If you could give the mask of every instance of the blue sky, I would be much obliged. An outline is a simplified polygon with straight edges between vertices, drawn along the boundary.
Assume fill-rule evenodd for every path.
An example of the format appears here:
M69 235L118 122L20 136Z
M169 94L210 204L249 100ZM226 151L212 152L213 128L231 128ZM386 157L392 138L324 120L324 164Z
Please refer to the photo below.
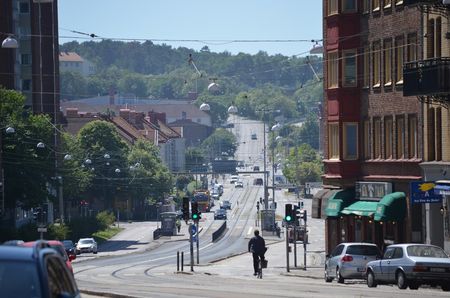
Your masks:
M176 48L180 46L199 50L206 45L214 52L221 52L226 51L236 54L240 52L254 54L261 50L271 55L280 54L288 56L299 55L308 51L313 45L310 40L315 39L322 39L322 0L316 0L195 0L86 0L63 0L58 2L59 10L60 43L64 43L79 37L87 37L69 31L77 31L87 33L93 33L99 36L124 40L131 39L153 39L155 44L165 43ZM307 42L256 42L264 40L308 40ZM250 42L230 42L233 40L247 40ZM194 40L197 42L184 42L180 40ZM155 39L168 41L155 41Z

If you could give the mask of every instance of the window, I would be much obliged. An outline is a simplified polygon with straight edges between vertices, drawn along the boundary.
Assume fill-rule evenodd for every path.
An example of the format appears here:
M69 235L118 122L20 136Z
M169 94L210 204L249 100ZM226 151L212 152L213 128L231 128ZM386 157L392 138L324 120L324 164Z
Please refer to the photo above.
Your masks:
M364 48L363 61L363 87L367 88L369 87L370 73L370 57L369 48L367 47Z
M329 158L332 159L339 159L339 126L336 122L335 124L329 124Z
M21 64L24 65L30 65L31 63L31 55L29 54L21 54Z
M409 158L416 158L417 156L417 119L415 115L410 115L408 118L408 146Z
M373 87L376 88L380 87L381 82L380 75L380 43L378 42L373 44L372 62L373 64L373 72L372 76L373 80Z
M364 158L366 159L370 159L370 122L371 121L367 120L365 121L364 122Z
M396 2L396 6L402 5L403 4L403 0L395 0Z
M340 245L338 246L332 251L331 256L336 256L340 255L343 251L344 247L344 245Z
M363 5L362 10L363 13L367 13L369 12L370 6L369 0L363 0L362 5Z
M327 65L328 71L327 80L328 82L327 87L330 88L334 88L338 87L339 74L338 59L338 53L336 52L332 52L327 55Z
M436 18L435 27L435 57L441 57L442 39L442 22L441 17L437 17L439 18Z
M381 144L382 138L381 123L381 119L378 118L374 120L374 139L373 144L374 142L374 158L376 159L380 159L381 157Z
M380 0L372 0L372 10L375 12L380 10Z
M31 89L31 80L27 79L23 80L22 81L22 91L30 91Z
M338 0L329 0L328 3L328 15L330 15L337 14L338 12Z
M24 14L28 14L30 11L30 7L28 2L19 2L19 13Z
M405 62L409 62L416 61L417 57L417 37L415 33L414 34L410 34L408 35L407 44L407 61Z
M402 159L406 156L404 154L405 144L405 132L404 121L404 117L396 117L396 141L397 139L396 148L396 158L398 159Z
M394 0L384 0L384 9L387 9L392 8L392 1Z
M402 35L401 37L397 37L395 43L395 78L396 84L403 84L403 74L404 54L404 40Z
M403 249L401 247L397 247L397 249L396 247L392 257L394 259L398 259L403 257Z
M385 159L392 159L393 157L393 119L390 117L386 118L385 119L384 125L385 139Z
M356 50L350 50L348 51L344 51L343 54L343 61L342 59L343 67L343 75L344 79L343 84L345 86L356 86L356 78L357 74L356 61Z
M432 58L434 57L435 49L435 21L434 19L430 19L427 23L426 43L426 57L428 58Z
M427 145L428 152L427 157L428 161L432 161L435 160L435 109L433 108L428 108L427 115Z
M384 61L384 77L383 75L384 81L384 86L391 86L392 84L392 40L385 40L384 43L383 59Z
M356 0L342 0L342 11L345 12L355 12L357 9L356 4Z
M353 160L358 158L358 123L344 123L344 159L353 159Z
M434 160L438 161L442 160L442 112L441 108L427 108L427 119L426 123L427 127L426 126L427 132L427 160L430 161L434 161Z

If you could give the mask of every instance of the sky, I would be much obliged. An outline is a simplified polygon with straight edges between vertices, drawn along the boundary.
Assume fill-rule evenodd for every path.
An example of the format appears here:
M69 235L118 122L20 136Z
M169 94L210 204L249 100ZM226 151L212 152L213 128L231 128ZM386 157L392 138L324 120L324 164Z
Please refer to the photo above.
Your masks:
M151 40L156 44L168 44L175 48L184 47L199 50L207 45L212 52L222 52L227 51L233 54L244 53L255 54L260 51L265 51L270 55L281 54L287 56L304 56L314 44L311 40L322 40L322 0L316 0L163 0L58 0L59 36L60 44L77 39L78 41L93 40L89 36L72 32L74 31L96 35L100 37L126 41L131 40ZM266 42L269 40L277 42Z

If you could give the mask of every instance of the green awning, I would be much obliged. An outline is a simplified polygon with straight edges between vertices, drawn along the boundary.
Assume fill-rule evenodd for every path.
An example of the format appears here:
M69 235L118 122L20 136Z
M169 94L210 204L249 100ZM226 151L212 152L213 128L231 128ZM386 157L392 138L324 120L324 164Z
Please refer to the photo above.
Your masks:
M343 214L350 215L352 214L360 216L371 216L376 213L378 202L376 201L358 201L345 208L340 212Z
M354 201L355 197L354 191L352 190L337 190L339 191L333 190L334 194L328 199L327 207L325 210L326 215L329 217L336 217L340 216L340 213L342 209L349 205Z
M378 202L376 212L374 218L375 221L402 221L406 214L406 197L405 193L401 192L395 192L385 196Z

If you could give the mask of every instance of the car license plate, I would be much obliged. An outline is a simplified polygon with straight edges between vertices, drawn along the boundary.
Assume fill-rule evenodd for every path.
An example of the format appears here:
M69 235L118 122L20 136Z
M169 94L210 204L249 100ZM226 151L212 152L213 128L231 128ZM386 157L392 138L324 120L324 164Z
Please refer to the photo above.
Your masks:
M360 272L365 272L365 268L357 268L357 271Z
M446 271L445 268L430 268L430 271L433 272L445 272Z

